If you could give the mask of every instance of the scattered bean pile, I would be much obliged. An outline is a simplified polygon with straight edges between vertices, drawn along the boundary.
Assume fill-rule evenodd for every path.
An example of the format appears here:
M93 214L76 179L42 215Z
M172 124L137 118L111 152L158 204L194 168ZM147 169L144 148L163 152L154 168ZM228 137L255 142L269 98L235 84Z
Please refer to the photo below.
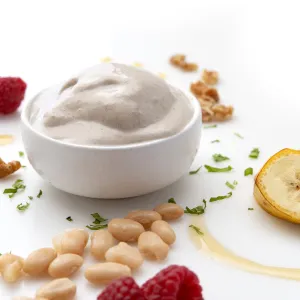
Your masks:
M106 262L97 263L86 268L84 273L85 279L94 284L107 284L114 280L124 276L131 276L132 271L137 269L143 264L144 258L152 260L164 260L168 255L170 247L176 240L175 232L166 221L179 219L184 213L183 208L174 203L164 203L151 210L138 210L130 212L125 218L116 218L109 221L107 230L97 230L91 236L90 254L98 260L105 260ZM35 298L17 297L13 300L70 300L74 298L76 293L76 285L68 278L83 266L83 254L89 239L89 233L84 229L70 229L52 238L53 248L43 248L33 251L25 260L19 256L9 253L0 256L0 272L4 281L8 283L12 283L25 276L39 277L47 273L55 279L45 284L37 290ZM137 242L137 247L127 244Z

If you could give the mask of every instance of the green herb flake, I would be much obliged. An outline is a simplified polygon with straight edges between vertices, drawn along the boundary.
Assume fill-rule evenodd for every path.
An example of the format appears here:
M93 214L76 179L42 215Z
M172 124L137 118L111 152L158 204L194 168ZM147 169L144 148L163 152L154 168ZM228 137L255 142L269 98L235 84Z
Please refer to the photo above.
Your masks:
M174 198L170 198L168 201L168 203L172 203L176 204L176 202Z
M28 209L30 205L30 203L26 202L26 204L21 204L23 203L18 204L16 208L20 211L22 211L22 212Z
M189 174L190 175L194 175L198 173L202 167L201 165L198 169L190 171Z
M250 158L257 159L259 156L260 152L259 148L253 148L249 155Z
M244 137L238 133L236 132L233 134L235 135L241 139L244 139Z
M23 165L20 167L25 168L28 166Z
M99 224L108 220L99 215L99 213L94 213L90 215L95 219L95 221L94 219L93 224Z
M73 222L73 220L71 216L69 216L65 219L68 220L66 221Z
M17 193L17 189L15 188L8 188L4 190L3 193L4 194L12 194L10 193L14 194Z
M211 141L211 143L220 143L220 140L218 139Z
M200 229L200 228L194 225L189 225L189 228L191 228L199 235L204 235L204 234Z
M244 176L253 175L253 168L249 167L250 168L245 169L244 174Z
M229 160L229 158L220 154L215 154L212 156L215 162L220 162L224 161Z
M207 165L204 165L204 166L207 170L209 172L229 172L233 169L230 165L224 168L218 168Z
M225 183L226 185L227 186L231 189L235 189L235 188L238 183L235 179L233 182L234 183L231 183L228 181Z
M33 200L33 196L28 196L29 201L30 200Z
M248 208L249 211L253 211L255 209L253 208Z
M212 124L214 125L210 125L204 126L205 129L214 128L218 127L217 126L217 124Z
M189 214L195 215L199 215L204 214L206 207L206 200L203 199L203 205L200 205L193 208L186 207L184 211L184 213Z
M232 192L227 193L229 194L223 196L211 197L209 201L210 202L214 202L229 198L232 196Z
M98 230L103 229L108 227L108 224L94 224L96 225L91 224L93 225L88 225L85 227L91 230Z
M23 151L19 151L19 157L24 157L24 152Z
M104 218L98 213L94 213L90 215L94 218L93 224L85 226L89 229L92 230L97 230L105 228L109 225L107 224L101 224L107 221L108 220Z
M37 198L40 198L41 197L43 193L42 190L40 190L37 196Z

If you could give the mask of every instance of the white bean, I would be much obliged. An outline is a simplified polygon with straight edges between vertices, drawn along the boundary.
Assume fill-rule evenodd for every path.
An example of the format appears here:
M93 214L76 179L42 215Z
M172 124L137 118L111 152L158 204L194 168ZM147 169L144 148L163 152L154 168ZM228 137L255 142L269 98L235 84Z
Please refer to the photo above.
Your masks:
M11 283L17 281L23 274L23 270L22 272L24 261L21 257L8 253L1 256L0 257L0 273L1 273L4 280L5 281Z
M138 241L138 247L141 253L146 257L150 259L159 260L164 260L167 256L169 251L169 247L156 233L148 231L141 234Z
M36 294L37 299L38 298L43 298L43 297L49 300L70 300L74 298L76 293L76 285L72 281L67 278L59 278L61 279L56 279L43 285L43 286L39 288Z
M131 271L129 267L128 266L117 263L110 262L106 262L104 263L100 263L93 265L89 267L85 270L85 278L90 282L94 284L107 284L114 280L118 279L122 277L131 276Z
M151 231L157 233L155 234L159 235L162 240L169 245L173 244L175 242L176 238L175 232L174 231L170 225L165 221L161 220L159 220L154 222L153 222L151 226Z
M150 228L152 223L157 220L161 220L162 219L161 215L157 212L153 210L138 210L128 213L128 214L125 218L127 219L131 219L143 225L145 229L149 229Z
M55 259L57 255L54 249L50 248L43 248L36 250L29 254L29 255L24 262L24 264L23 268L24 272L32 276L36 276L46 272L51 262Z
M184 213L184 209L180 206L178 204L170 203L164 203L160 205L159 205L154 208L154 211L158 212L162 217L163 220L172 220L179 219Z
M109 248L113 247L114 246L116 242L114 238L110 232L106 230L96 230L91 236L91 249L90 247L91 255L93 256L97 259L102 260L105 258L105 254Z
M126 243L122 242L119 243L119 244L111 248L106 252L105 257L108 262L112 262L119 263L125 265L126 265L132 269L136 269L140 267L141 266L143 262L143 258L141 254L137 248L131 246Z
M108 230L117 240L125 242L133 242L137 241L140 234L144 232L145 231L143 226L139 223L133 220L127 219L121 219L115 218L117 219L112 219L108 224Z
M68 277L70 276L78 270L80 269L83 263L83 258L80 256L76 254L70 253L66 253L68 254L64 254L60 255L52 261L48 269L48 272L51 277L58 278Z

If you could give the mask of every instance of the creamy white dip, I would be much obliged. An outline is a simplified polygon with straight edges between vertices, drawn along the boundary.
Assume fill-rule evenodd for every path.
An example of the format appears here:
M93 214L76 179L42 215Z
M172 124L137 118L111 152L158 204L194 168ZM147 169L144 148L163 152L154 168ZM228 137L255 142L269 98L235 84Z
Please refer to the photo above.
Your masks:
M160 78L142 69L122 64L112 63L103 63L88 69L66 82L58 91L50 93L46 91L38 96L32 104L30 121L35 128L52 138L70 143L85 145L122 145L161 139L177 134L187 125L192 118L194 111L189 98L183 93Z

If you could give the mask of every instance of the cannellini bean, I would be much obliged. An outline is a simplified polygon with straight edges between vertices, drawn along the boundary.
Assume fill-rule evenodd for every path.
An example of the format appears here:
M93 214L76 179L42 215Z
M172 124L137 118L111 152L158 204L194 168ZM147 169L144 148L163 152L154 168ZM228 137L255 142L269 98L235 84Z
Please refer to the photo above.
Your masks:
M48 300L70 300L74 298L76 293L76 285L72 281L67 278L59 278L61 279L56 279L43 285L43 286L39 288L36 294L37 299L45 297Z
M140 234L144 232L145 231L143 226L139 223L133 220L127 219L121 219L115 218L117 219L112 219L108 224L108 230L117 240L125 242L133 242L137 241Z
M161 215L157 212L152 210L137 210L129 213L128 214L128 215L124 218L129 219L136 221L144 226L145 229L149 229L150 228L152 223L157 220L161 220L162 219Z
M5 281L11 283L17 281L23 274L23 270L22 272L24 261L21 257L8 253L1 256L0 257L0 273L1 273L4 280Z
M53 245L56 250L58 254L71 253L81 255L83 255L83 253L88 241L89 235L87 231L83 229L72 229L66 231L62 234L55 236L52 240Z
M166 244L170 245L174 243L176 239L176 236L174 231L170 225L165 221L161 220L156 220L158 221L153 222L151 226L151 231L157 234Z
M180 218L184 213L184 209L180 206L178 204L170 203L164 203L160 205L159 205L154 208L154 211L158 212L162 217L163 220L175 220Z
M100 263L93 265L89 267L85 270L85 278L90 282L94 284L107 284L114 280L118 279L122 277L131 276L131 271L129 267L128 266L117 263L110 262L106 262L104 263Z
M24 262L24 264L23 268L24 272L32 276L36 276L41 274L47 271L50 264L56 257L57 255L54 249L50 248L42 248L37 250L36 250L29 254L29 255Z
M141 254L137 248L131 246L126 243L122 242L119 243L119 244L111 248L106 252L105 257L108 262L113 262L122 264L127 266L132 269L136 269L140 267L141 266L143 262L143 258Z
M138 240L138 248L142 254L146 257L150 259L160 260L164 260L167 256L169 251L169 247L156 233L148 231L141 234Z
M68 254L64 254L60 255L52 261L48 269L48 272L51 277L58 278L69 277L79 269L80 269L83 263L83 258L80 256L76 254L70 253L66 253Z
M91 255L93 256L97 259L101 260L105 258L105 254L109 248L110 248L114 246L116 242L114 238L110 232L106 230L96 230L91 236L91 249L90 247Z

